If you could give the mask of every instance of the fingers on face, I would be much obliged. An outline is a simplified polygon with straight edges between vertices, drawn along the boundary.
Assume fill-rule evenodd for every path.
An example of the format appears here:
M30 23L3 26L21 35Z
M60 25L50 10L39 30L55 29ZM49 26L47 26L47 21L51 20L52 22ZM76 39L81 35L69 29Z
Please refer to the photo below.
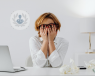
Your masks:
M52 30L50 26L49 27L50 34L52 31Z
M47 34L47 30L46 25L44 29L44 34Z
M54 31L56 31L56 28L54 24Z
M44 33L43 32L43 29L41 25L40 30L40 34Z
M56 24L52 25L52 31L56 32L56 28L57 29L55 25Z
M52 31L54 31L54 25L52 25Z
M53 24L51 27L49 26L48 31L50 33L55 31L55 28ZM52 28L51 28L52 27Z
M40 28L40 34L45 34L43 35L47 34L48 28L45 27L47 26L43 27L43 24Z
M47 31L48 33L51 33L51 32L56 32L56 30L57 29L55 25L53 25L50 27L49 25L48 28L46 26L44 28L43 25L41 26L40 31L41 33L47 34ZM52 27L52 28L51 28Z
M48 26L48 33L50 33L50 26Z

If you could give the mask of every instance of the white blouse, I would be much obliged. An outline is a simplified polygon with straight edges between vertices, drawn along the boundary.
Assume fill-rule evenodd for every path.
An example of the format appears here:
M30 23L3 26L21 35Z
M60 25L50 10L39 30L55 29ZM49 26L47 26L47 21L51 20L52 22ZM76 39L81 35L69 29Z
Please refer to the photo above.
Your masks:
M47 54L47 59L45 56L42 50L41 49L41 48L43 41L42 37L40 37L37 35L32 37L29 39L29 46L32 60L33 64L33 67L58 67L62 66L64 58L65 58L66 53L68 49L69 43L66 39L59 37L56 36L55 41L54 39L54 44L56 49L49 55L51 56L48 56L48 51Z

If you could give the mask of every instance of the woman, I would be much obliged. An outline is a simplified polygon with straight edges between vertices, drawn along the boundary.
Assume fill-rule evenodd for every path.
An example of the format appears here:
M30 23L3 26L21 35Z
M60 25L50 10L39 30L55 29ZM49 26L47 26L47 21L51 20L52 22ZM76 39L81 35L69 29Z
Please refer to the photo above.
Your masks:
M35 30L38 31L38 35L34 36L29 39L29 45L32 59L33 65L33 67L58 67L62 66L64 58L66 54L68 48L69 42L65 39L60 37L56 37L57 35L58 30L60 31L61 24L60 23L56 16L52 13L48 12L43 14L36 20L35 25Z

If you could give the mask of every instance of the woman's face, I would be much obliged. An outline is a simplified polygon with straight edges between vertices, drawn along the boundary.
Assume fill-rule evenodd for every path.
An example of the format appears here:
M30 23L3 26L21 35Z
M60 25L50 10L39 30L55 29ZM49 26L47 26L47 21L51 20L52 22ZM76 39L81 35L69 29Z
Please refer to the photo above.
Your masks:
M51 19L49 18L45 18L47 19L44 19L41 25L44 24L48 24L53 23L55 22ZM48 36L48 31L47 34Z

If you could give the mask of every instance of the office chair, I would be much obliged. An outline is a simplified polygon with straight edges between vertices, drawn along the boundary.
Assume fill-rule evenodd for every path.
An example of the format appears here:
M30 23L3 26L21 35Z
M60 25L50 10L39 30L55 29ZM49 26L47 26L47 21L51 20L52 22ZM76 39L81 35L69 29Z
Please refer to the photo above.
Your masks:
M33 64L31 56L29 56L26 60L26 67L33 67Z

